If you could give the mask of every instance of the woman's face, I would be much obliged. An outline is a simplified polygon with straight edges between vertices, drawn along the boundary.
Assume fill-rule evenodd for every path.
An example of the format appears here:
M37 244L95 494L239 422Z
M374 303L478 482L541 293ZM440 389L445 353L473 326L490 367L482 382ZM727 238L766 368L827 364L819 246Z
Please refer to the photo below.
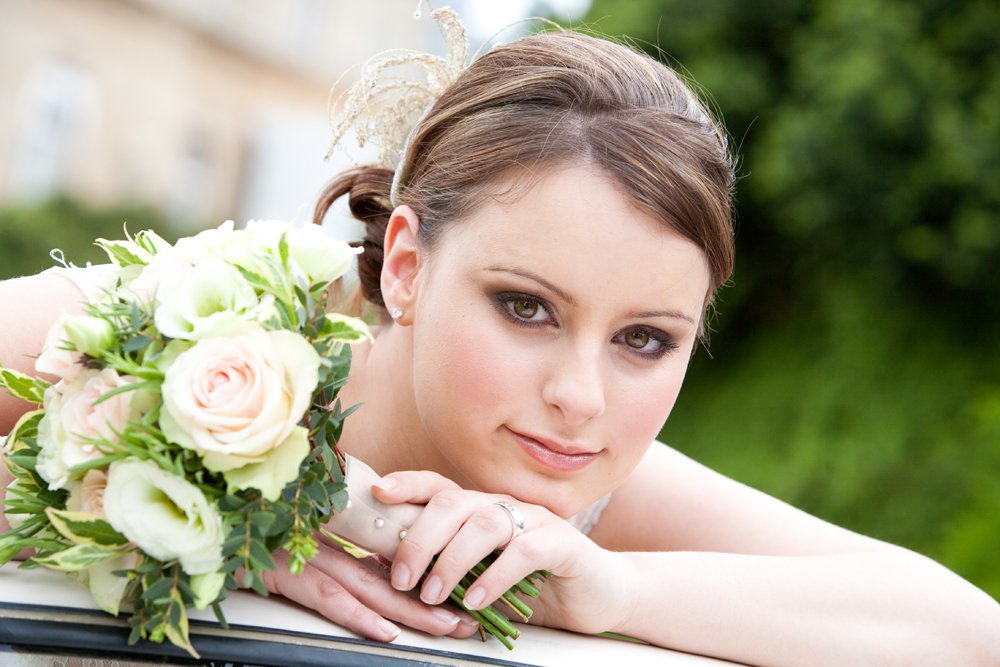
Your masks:
M710 279L704 254L692 243L633 207L602 172L591 168L568 167L553 171L512 204L489 203L450 227L421 266L414 285L413 342L415 396L421 424L430 445L453 469L441 471L467 488L506 493L568 516L612 490L630 473L661 428L676 400L696 338Z

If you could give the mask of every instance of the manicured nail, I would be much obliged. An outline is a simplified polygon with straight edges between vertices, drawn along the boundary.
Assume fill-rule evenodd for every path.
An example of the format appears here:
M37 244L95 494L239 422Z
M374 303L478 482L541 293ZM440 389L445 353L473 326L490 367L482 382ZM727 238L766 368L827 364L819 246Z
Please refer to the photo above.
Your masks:
M462 628L467 630L474 629L478 628L480 625L478 621L469 617L464 617L459 621Z
M478 609L484 600L485 596L485 593L482 588L474 587L466 593L463 603L466 608L473 610Z
M392 489L396 486L396 482L393 478L385 477L386 478L381 478L373 484L373 486L385 491L388 491Z
M390 635L390 639L387 641L393 641L400 635L400 628L385 619L379 619L377 622L377 626L386 634Z
M399 590L408 590L409 588L410 572L407 566L401 562L396 562L393 567L391 580L393 587Z
M433 575L425 582L420 595L421 600L428 604L437 604L442 588L442 581L438 576Z
M459 623L461 617L441 607L432 607L431 612L438 620L452 628L456 627Z

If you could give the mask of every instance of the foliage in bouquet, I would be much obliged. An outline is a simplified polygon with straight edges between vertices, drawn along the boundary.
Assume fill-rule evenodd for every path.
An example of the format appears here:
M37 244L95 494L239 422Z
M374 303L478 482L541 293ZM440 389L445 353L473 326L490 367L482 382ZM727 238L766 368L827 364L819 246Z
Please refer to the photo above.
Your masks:
M272 553L287 550L290 570L297 573L318 549L313 535L347 500L337 442L346 414L336 396L349 371L350 343L370 336L363 321L326 310L332 283L348 269L356 250L325 235L319 227L295 228L281 222L252 222L239 231L230 222L171 245L148 230L122 241L98 240L112 261L102 295L81 316L63 316L52 328L35 369L59 377L55 383L0 369L0 387L42 407L25 415L7 438L5 463L14 476L4 504L12 529L0 538L0 564L27 547L35 552L21 567L43 566L69 573L87 584L97 603L110 614L130 613L133 641L166 639L194 654L188 635L187 608L212 608L223 623L219 602L240 583L266 595L261 572L276 568Z

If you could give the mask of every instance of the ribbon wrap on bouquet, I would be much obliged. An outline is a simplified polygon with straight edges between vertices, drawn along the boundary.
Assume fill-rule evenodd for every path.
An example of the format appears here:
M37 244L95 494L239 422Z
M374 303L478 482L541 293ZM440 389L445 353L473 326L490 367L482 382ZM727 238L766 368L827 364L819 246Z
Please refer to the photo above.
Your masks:
M325 526L328 531L380 556L389 562L393 560L403 537L416 520L424 506L408 503L390 505L377 500L371 492L371 486L382 478L365 463L350 456L345 456L345 477L349 498L348 506L342 511L335 514Z

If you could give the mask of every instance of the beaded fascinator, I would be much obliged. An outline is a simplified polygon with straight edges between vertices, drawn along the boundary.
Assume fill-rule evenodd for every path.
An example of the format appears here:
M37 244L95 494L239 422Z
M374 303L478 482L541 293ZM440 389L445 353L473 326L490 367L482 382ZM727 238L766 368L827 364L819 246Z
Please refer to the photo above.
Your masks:
M411 49L393 49L379 53L361 65L361 77L334 101L331 93L330 118L333 136L326 155L328 160L337 145L353 126L358 144L362 148L373 139L379 140L379 163L396 170L391 191L391 199L395 205L400 171L397 166L404 160L409 136L420 120L446 88L454 82L465 68L468 52L468 41L465 26L451 7L443 7L432 11L430 15L438 24L448 46L447 58ZM423 70L422 76L408 76L394 75L396 68L411 68L415 66ZM414 18L420 18L419 6Z

